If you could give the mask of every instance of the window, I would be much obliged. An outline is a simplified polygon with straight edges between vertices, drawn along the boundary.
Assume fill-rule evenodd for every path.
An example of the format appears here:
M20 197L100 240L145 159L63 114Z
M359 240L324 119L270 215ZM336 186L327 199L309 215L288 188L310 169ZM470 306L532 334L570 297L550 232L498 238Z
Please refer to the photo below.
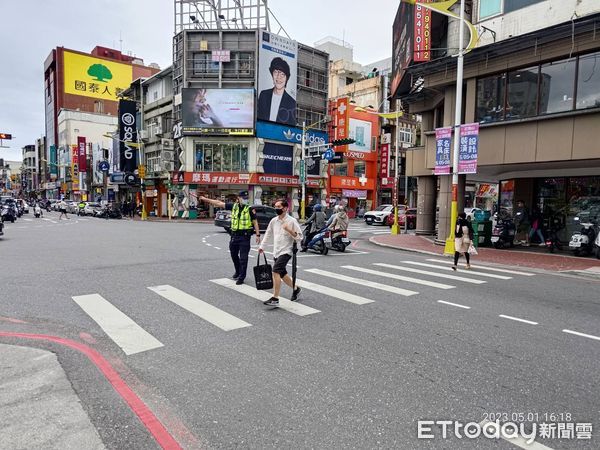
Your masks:
M219 72L219 62L212 62L212 54L209 52L203 52L201 53L194 53L192 60L192 71L193 75L218 74Z
M195 171L220 172L247 172L248 146L241 144L228 144L206 143L196 143L195 148Z
M356 177L360 177L365 174L366 174L366 162L362 161L357 161L357 159L354 163L354 176Z
M477 80L477 120L482 123L499 121L504 119L505 82L506 78L505 74L501 74Z
M400 133L399 138L401 143L413 144L413 136L412 129L408 128L400 128Z
M579 67L577 89L577 94L576 109L582 109L596 107L600 107L600 52L591 54L580 56L579 61Z
M521 9L534 4L541 2L545 0L504 0L504 13L507 13Z
M347 163L343 163L341 164L334 164L334 173L332 174L339 176L347 176L348 172L347 167Z
M506 111L505 119L514 119L535 116L537 112L537 96L538 74L538 66L522 69L508 73L508 81Z
M573 109L573 105L576 59L571 59L542 65L540 73L540 114L568 111Z
M502 13L502 0L481 0L479 4L479 20L489 17Z

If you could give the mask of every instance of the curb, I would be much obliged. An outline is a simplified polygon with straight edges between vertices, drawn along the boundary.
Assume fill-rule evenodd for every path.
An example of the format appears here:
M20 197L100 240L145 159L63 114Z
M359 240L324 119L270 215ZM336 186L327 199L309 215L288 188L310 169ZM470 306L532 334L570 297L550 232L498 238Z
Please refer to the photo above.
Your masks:
M400 247L393 245L381 243L376 241L376 236L369 237L369 242L382 247L392 248L397 250L410 252L423 254L435 256L441 256L443 257L448 255L428 251L411 248L405 247Z

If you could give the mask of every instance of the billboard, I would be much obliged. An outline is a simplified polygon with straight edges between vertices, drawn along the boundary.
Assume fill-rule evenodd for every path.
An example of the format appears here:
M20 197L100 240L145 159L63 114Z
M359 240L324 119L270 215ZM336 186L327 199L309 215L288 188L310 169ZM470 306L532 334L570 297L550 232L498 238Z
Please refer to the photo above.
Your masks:
M263 152L264 160L263 164L264 172L269 174L286 175L293 175L293 146L267 142L264 145Z
M477 173L478 145L479 131L479 123L473 123L469 124L464 124L460 126L460 140L459 155L458 174L472 174Z
M398 8L396 16L393 24L392 61L392 70L391 95L394 97L404 74L404 72L410 63L413 55L414 6L404 2L401 2Z
M435 129L436 137L436 160L434 172L435 175L446 175L450 174L450 153L452 134L452 127L445 127Z
M189 88L183 88L182 93L182 134L187 135L252 135L254 128L254 89L246 89Z
M119 138L119 153L120 157L119 164L120 171L133 173L137 167L137 149L129 144L133 143L137 143L136 108L136 101L119 100L118 116Z
M417 3L414 7L414 40L413 44L414 48L414 62L422 62L429 61L431 57L431 11ZM421 0L421 3L430 3L432 0Z
M133 76L133 70L131 65L124 64L68 51L64 51L63 56L64 78L64 93L113 101L118 101L117 95L130 86Z
M257 119L294 126L296 122L297 67L298 51L298 42L266 31L261 31L260 38L258 84L258 96Z
M361 119L349 118L349 138L355 140L355 143L349 145L348 147L349 151L366 152L371 152L372 123L370 121L360 120Z
M256 126L256 136L261 138L280 141L292 144L297 144L301 145L302 139L302 129L268 122L257 121ZM306 146L325 145L328 143L328 132L310 129L305 131Z
M84 173L87 172L87 163L86 142L86 138L81 136L77 137L79 153L78 157L79 165L79 171Z

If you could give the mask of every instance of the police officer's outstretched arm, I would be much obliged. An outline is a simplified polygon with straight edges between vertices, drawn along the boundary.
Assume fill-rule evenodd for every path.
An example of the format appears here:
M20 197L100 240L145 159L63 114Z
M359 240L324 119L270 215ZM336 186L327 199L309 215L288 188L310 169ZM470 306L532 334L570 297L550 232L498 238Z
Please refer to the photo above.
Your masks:
M211 204L219 208L225 208L225 202L218 200L214 199L210 199L206 197L200 195L199 200L205 203Z

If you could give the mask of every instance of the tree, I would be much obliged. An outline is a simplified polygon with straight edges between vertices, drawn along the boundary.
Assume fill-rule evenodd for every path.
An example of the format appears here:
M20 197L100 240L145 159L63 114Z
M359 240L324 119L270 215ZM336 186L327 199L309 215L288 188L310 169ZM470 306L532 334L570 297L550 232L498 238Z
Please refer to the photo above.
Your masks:
M90 66L87 72L87 74L95 78L96 81L105 82L113 78L111 71L104 65L100 64L95 64Z

